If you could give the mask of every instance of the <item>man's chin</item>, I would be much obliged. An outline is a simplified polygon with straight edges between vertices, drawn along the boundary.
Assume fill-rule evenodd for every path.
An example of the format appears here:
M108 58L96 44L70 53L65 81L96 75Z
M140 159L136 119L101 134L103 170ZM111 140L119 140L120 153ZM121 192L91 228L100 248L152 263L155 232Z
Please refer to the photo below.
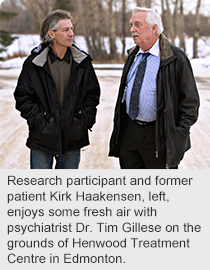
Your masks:
M74 41L68 41L67 43L67 47L71 47L73 42Z
M137 42L138 44L137 39L133 38L134 43L137 44Z
M137 43L139 38L137 37L133 37L134 44L135 43Z

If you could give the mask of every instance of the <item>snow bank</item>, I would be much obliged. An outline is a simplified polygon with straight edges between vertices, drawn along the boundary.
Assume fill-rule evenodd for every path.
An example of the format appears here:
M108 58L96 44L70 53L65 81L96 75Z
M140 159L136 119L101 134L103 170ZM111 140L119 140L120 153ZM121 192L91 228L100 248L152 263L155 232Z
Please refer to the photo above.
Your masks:
M37 46L40 42L40 40L39 35L28 35L14 34L11 36L16 37L17 37L10 46L6 47L6 51L1 53L0 56L4 58L8 56L13 56L15 52L23 55L29 55L32 49Z
M208 56L204 58L192 59L191 62L192 67L194 74L202 73L206 73L210 78L210 56Z

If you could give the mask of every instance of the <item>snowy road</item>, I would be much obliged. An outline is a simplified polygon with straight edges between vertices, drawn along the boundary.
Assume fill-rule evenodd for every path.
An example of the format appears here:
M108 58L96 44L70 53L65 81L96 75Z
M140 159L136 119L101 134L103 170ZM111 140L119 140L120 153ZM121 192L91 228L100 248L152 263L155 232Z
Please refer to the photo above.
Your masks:
M0 129L1 133L0 140L0 169L29 169L29 149L24 145L27 137L27 128L26 121L19 116L19 112L14 109L14 104L13 93L19 70L0 70L0 105L1 109L0 120ZM80 169L119 169L118 159L108 157L108 148L109 140L112 129L114 109L121 74L121 70L96 70L99 79L102 91L101 98L101 102L98 108L97 122L93 128L93 130L90 134L91 145L82 149L82 156L80 165ZM210 140L209 136L210 132L209 118L210 112L210 75L200 74L196 74L196 79L201 101L200 113L198 122L191 128L191 135L192 147L185 155L184 159L180 165L180 169L205 169L210 168Z

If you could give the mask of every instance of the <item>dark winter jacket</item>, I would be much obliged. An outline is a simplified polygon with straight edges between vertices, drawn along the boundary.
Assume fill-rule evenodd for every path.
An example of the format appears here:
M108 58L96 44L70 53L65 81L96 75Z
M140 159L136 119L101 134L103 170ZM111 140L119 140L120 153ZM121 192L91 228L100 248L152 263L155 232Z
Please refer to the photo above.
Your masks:
M161 34L159 39L160 55L160 66L157 75L156 86L156 105L157 109L156 114L156 157L162 154L166 154L166 168L174 167L178 165L183 157L184 152L190 148L190 138L189 136L190 126L196 122L198 116L199 100L198 92L189 60L182 50L172 45L165 36ZM109 156L119 157L120 144L121 140L125 116L125 102L121 103L124 91L127 75L135 56L140 47L136 46L129 51L129 55L124 67L117 101L115 110L114 123L114 127L110 142L110 149Z
M47 60L49 48L46 44L40 44L40 46L34 49L24 63L22 71L19 77L17 86L14 93L16 101L16 109L20 111L22 117L26 119L29 127L29 134L26 145L30 148L39 149L54 155L64 154L69 150L81 148L89 144L88 131L92 127L95 122L96 112L96 107L99 103L100 87L91 62L92 60L90 56L84 52L80 50L73 44L70 48L72 56L72 64L70 78L64 96L62 108L59 108L59 103L55 84L51 75Z

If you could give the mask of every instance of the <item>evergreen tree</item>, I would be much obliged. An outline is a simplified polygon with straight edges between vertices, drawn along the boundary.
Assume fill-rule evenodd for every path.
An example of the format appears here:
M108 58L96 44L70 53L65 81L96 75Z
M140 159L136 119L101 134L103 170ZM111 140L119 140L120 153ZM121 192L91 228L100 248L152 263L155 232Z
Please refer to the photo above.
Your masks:
M12 45L12 41L16 38L11 36L11 32L10 32L3 30L0 28L0 53L4 51L5 51L5 47L9 46L11 43ZM17 15L17 13L13 12L7 12L0 10L0 16L1 20L9 20L13 18L13 17Z

